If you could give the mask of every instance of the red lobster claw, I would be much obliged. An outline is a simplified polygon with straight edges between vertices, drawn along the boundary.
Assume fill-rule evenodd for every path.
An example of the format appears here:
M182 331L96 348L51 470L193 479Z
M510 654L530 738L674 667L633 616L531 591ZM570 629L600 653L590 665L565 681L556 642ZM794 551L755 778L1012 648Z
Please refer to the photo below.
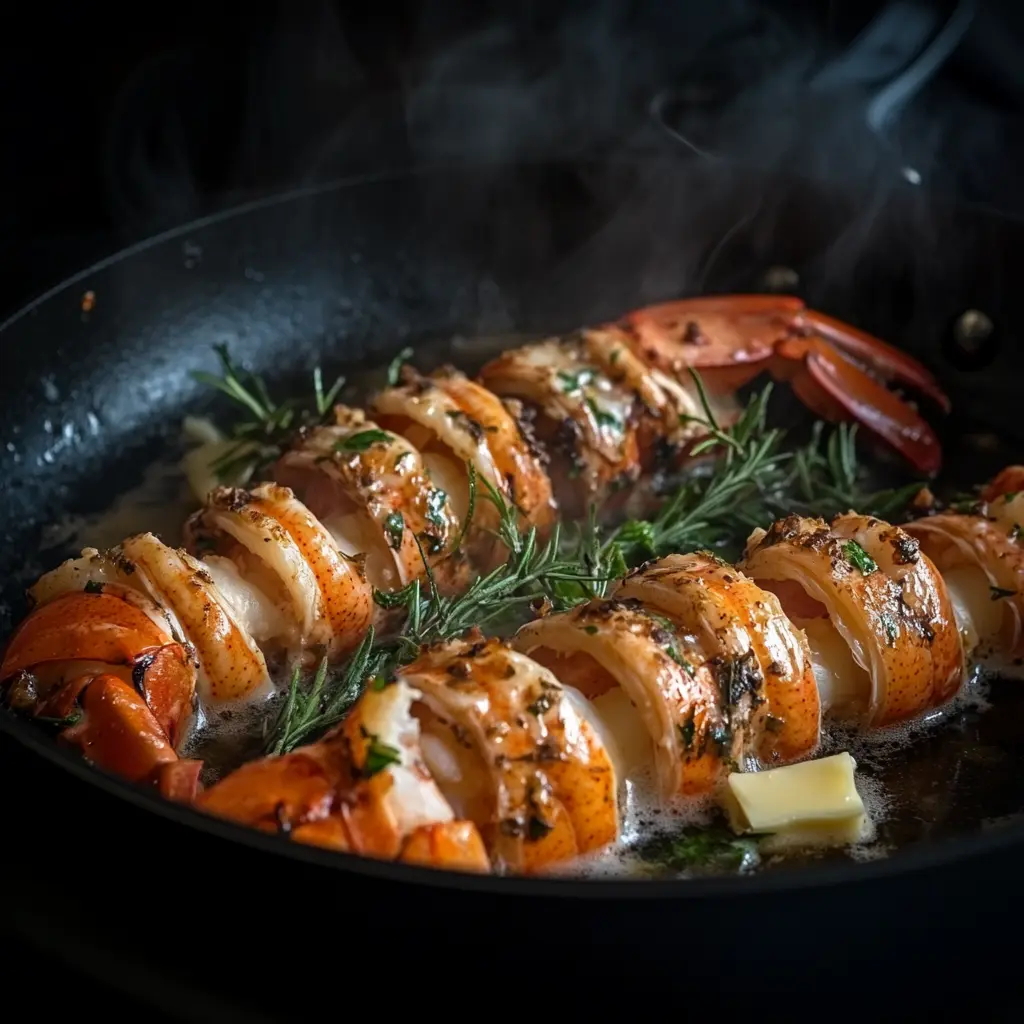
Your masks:
M832 420L854 419L900 454L920 472L934 474L941 466L941 449L934 431L912 406L887 388L886 384L907 385L928 396L947 412L951 404L932 375L912 358L871 335L807 308L799 298L769 295L728 295L688 299L650 307L629 314L621 325L632 338L636 353L661 369L676 373L689 367L698 370L710 391L732 391L767 369L777 378L789 380L800 399L820 417Z

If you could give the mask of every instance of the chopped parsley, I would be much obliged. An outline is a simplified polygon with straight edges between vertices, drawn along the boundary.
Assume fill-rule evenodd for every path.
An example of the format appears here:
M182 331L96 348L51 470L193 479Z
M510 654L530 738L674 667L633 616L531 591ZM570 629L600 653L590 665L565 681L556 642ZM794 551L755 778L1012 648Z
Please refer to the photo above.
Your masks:
M885 633L888 645L894 646L899 636L899 626L895 618L888 612L882 612L880 615L880 621Z
M382 742L375 734L367 734L368 744L362 771L365 778L370 778L390 766L400 763L401 757L400 752L397 748Z
M429 488L427 495L427 507L426 518L434 527L442 528L446 527L445 506L447 499L447 493L443 490L435 488Z
M686 721L678 726L679 737L684 749L688 752L692 749L696 730L694 713L691 711Z
M390 442L392 435L382 430L373 428L349 436L337 442L334 447L336 451L344 451L363 452L376 443Z
M849 541L843 545L843 551L848 561L864 575L868 575L878 570L878 565L860 544L855 541Z
M85 593L92 594L99 594L103 593L103 585L101 582L94 580L90 580L85 583L84 589Z
M604 427L618 431L621 431L623 426L622 421L614 415L600 408L592 397L587 397L585 401L599 427Z
M596 375L594 370L590 368L584 368L572 373L568 373L560 370L557 375L563 391L569 394L580 391L587 385L593 382Z
M757 837L738 837L732 834L723 823L706 829L687 829L678 834L657 836L639 846L636 853L644 863L663 870L675 872L697 869L741 872L751 869L759 862Z
M401 547L405 526L404 518L401 513L396 511L389 514L384 521L384 526L389 545L392 549L397 550Z
M598 633L598 626L590 624L584 627L584 632L590 635L594 635Z

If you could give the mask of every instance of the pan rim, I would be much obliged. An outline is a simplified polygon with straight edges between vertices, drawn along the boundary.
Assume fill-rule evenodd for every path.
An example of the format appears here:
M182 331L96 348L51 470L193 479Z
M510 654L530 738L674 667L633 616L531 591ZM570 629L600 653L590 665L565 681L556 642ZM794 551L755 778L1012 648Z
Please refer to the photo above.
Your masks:
M276 856L350 874L440 890L474 891L490 895L626 901L668 899L734 898L861 883L913 874L1024 845L1024 821L936 841L921 842L892 856L869 861L803 865L795 869L728 877L661 879L629 879L477 875L408 865L291 843L280 837L209 816L193 808L163 799L156 793L103 771L9 712L0 714L0 734L103 792L184 827ZM43 292L0 323L0 344L6 332L46 303L94 275L136 255L205 228L269 208L350 188L452 171L466 172L483 168L508 171L518 167L573 167L608 165L609 160L535 160L512 165L500 161L399 169L348 176L262 195L170 228L111 253ZM956 209L1020 225L1024 222L982 205L958 203ZM679 163L678 157L660 154L629 158L623 162L668 164ZM755 175L756 168L742 168Z
M939 868L1024 844L1024 821L933 842L923 841L898 854L864 862L818 863L779 871L715 877L652 879L475 874L410 865L289 842L282 837L207 815L190 806L166 800L150 789L130 782L93 765L9 712L0 714L0 733L102 792L173 823L280 858L308 863L324 869L443 891L474 891L493 896L520 896L626 902L655 899L737 898L868 883Z

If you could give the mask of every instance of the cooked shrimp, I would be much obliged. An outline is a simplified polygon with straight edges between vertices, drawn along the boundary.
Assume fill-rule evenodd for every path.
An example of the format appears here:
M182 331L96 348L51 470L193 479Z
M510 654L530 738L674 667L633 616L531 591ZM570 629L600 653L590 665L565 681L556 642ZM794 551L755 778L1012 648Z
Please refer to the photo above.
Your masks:
M592 359L582 339L551 339L502 354L481 370L480 381L499 396L521 399L536 409L538 433L548 443L552 457L558 461L553 470L554 480L562 482L556 493L559 506L569 516L579 516L585 509L584 497L599 498L636 482L641 470L633 392L611 379ZM576 481L581 476L583 487Z
M808 648L799 631L793 628L773 594L767 593L735 568L705 554L670 555L626 576L612 594L617 597L632 598L675 621L681 631L695 638L692 658L707 665L717 684L717 707L731 738L730 759L741 766L748 755L757 755L766 763L797 758L813 752L819 740L821 714Z
M454 641L426 649L415 662L400 670L397 677L423 694L413 710L422 723L422 751L431 774L459 816L475 821L498 867L529 873L602 847L618 837L618 784L611 754L600 738L600 728L585 717L586 702L572 697L545 668L497 640Z
M920 519L905 525L903 529L920 543L922 551L938 566L952 600L966 648L978 660L998 663L1004 673L1019 669L1018 661L1024 656L1024 548L1021 544L1021 528L1024 523L1024 495L1015 490L1000 491L1000 484L1007 484L1009 470L1003 472L988 489L993 498L972 514L944 513Z
M194 553L202 554L215 579L223 558L229 558L241 579L288 611L271 619L284 635L269 638L263 631L251 630L259 641L274 639L288 647L305 646L323 647L334 659L352 650L361 640L373 617L372 590L359 564L342 554L331 535L289 489L266 483L250 492L222 487L211 492L205 506L191 517L185 531ZM210 547L221 557L210 557Z
M632 775L654 763L662 797L705 792L715 784L723 770L717 742L726 724L720 712L721 700L716 680L694 638L677 630L672 622L647 612L637 600L596 600L567 612L545 616L520 628L513 645L592 700L606 727L613 734L625 774Z
M205 792L195 805L208 813L254 827L287 835L291 840L377 857L466 870L487 871L489 866L483 843L471 822L458 821L424 765L419 746L419 725L409 712L418 692L397 682L380 690L371 688L361 697L344 723L323 740L280 757L266 758L242 766Z
M768 531L754 530L748 542L742 569L763 587L776 593L789 616L807 632L823 705L834 714L863 719L876 727L903 720L948 700L959 690L964 674L964 652L949 596L940 573L907 532L880 520L851 513L835 517L832 523L793 516L777 521Z
M89 579L84 588L57 594L33 610L11 638L0 667L0 684L20 673L31 673L37 701L52 700L65 686L98 674L118 677L141 696L170 746L179 743L191 718L196 676L191 655L147 596L116 583L100 583Z
M421 454L402 436L383 430L360 411L338 406L336 410L338 425L315 428L302 437L297 446L280 458L274 472L279 482L298 493L307 507L332 534L340 550L350 556L366 555L366 575L375 588L392 591L424 575L424 559L434 567L449 553L461 526L453 511L445 490L432 484Z
M152 534L140 534L126 540L120 547L120 558L132 566L135 576L162 606L171 610L195 652L199 668L198 687L202 697L214 702L261 698L273 691L263 654L248 631L240 624L232 607L221 592L207 568L186 552L168 547Z

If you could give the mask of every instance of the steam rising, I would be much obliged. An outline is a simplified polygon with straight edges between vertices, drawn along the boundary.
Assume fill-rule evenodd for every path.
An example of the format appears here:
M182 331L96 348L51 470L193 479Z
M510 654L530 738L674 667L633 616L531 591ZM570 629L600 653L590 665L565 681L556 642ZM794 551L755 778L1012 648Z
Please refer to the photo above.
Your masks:
M594 306L594 275L601 272L602 253L632 251L645 268L641 294L616 295L612 286L600 298L611 314L615 303L651 300L706 287L738 245L752 253L734 285L750 289L753 270L792 214L793 191L772 184L759 191L737 186L744 166L762 174L796 173L855 197L850 214L837 217L829 248L810 260L824 289L848 290L866 246L877 250L878 231L886 231L895 259L941 245L923 189L949 158L948 131L900 84L885 90L901 61L886 69L880 50L837 61L851 33L837 45L825 24L750 0L722 0L714 4L630 4L624 0L570 1L559 6L525 4L501 17L479 13L481 6L428 2L405 38L383 15L377 25L347 21L334 3L283 5L275 22L250 32L236 75L218 52L204 66L218 69L222 127L206 125L207 138L234 138L230 156L213 175L197 160L200 100L175 91L183 77L197 77L197 61L184 61L162 95L173 107L153 107L162 129L143 146L144 126L115 125L121 160L111 185L126 222L156 227L206 212L199 197L212 187L237 199L251 192L406 166L489 165L598 158L606 163L587 183L613 210L607 222L555 275L561 296L590 292L587 305ZM688 237L636 237L646 194L633 177L627 190L615 161L667 155L676 159L680 203L693 208ZM884 29L910 65L916 31L922 46L942 27L903 22ZM491 322L511 321L489 282L483 283ZM460 219L491 215L468 195ZM967 3L950 42L969 25L973 5Z

